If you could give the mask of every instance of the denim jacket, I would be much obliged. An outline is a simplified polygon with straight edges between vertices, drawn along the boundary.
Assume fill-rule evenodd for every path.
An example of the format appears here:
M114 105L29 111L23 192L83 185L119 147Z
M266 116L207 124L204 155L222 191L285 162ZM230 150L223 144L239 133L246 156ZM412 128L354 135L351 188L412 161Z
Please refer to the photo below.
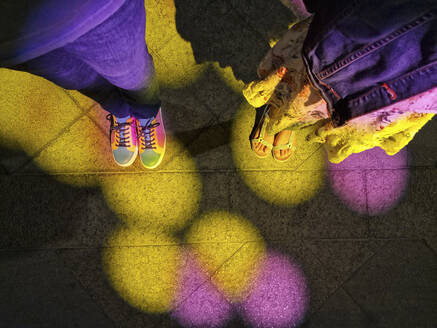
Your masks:
M328 3L320 0L306 0L305 3L309 11L315 14L303 48L303 58L312 84L320 91L328 106L334 126L340 126L350 119L395 103L437 86L437 0L336 0Z

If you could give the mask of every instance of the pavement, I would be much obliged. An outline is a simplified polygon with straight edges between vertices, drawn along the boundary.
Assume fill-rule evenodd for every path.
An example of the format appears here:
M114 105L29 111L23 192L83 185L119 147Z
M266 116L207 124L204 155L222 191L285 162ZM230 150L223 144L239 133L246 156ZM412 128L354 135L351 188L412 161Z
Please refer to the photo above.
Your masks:
M260 160L250 151L249 136L257 113L241 96L242 85L255 77L256 66L274 40L285 31L294 18L279 1L243 0L147 0L147 42L154 59L161 90L163 116L168 136L166 157L158 169L146 170L137 162L127 169L119 168L112 160L108 140L108 124L101 106L76 91L65 90L43 79L26 73L0 69L0 233L0 327L312 327L437 327L437 319L437 120L430 121L406 148L393 157L377 149L354 155L339 165L328 164L322 147L304 142L310 129L299 131L297 150L290 161L280 164L269 158Z

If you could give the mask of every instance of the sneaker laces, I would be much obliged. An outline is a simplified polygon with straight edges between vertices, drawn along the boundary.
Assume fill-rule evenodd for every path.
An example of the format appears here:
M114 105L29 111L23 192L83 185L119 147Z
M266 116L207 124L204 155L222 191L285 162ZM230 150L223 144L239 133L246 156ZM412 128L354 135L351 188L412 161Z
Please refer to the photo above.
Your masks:
M155 129L161 124L158 122L152 123L151 124L152 120L150 120L143 126L139 125L140 130L139 133L140 148L143 152L146 149L156 149L155 142L156 141L155 134L156 130Z
M115 131L115 135L116 145L118 147L130 147L131 138L131 134L129 132L132 122L118 123L116 123L114 119L112 114L108 114L106 118L106 119L111 121L111 125L109 133L109 139L111 144L111 139L112 131Z

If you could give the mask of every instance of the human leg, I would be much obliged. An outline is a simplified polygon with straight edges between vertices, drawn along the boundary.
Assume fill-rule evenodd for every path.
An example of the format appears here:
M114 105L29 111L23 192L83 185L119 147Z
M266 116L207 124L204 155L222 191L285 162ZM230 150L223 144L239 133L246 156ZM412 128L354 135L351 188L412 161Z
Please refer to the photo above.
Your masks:
M61 87L66 89L77 90L99 103L104 109L118 117L124 117L129 116L131 110L129 105L124 99L118 89L112 85L92 68L86 63L61 48L41 56L27 62L13 69L23 70L32 74L43 77Z
M295 150L295 132L291 129L285 129L278 132L276 134L269 131L268 127L270 120L270 116L274 110L272 112L272 106L269 106L251 137L251 148L259 158L263 158L267 157L269 153L272 153L273 158L278 161L283 162L289 159Z
M145 41L145 28L146 20L144 4L143 0L132 0L126 2L113 16L89 32L64 47L66 51L83 61L113 85L118 87L122 96L131 108L131 114L138 118L147 119L156 116L160 106L159 97L159 91L153 63L153 59L148 51Z
M144 141L143 153L147 157L150 152L154 155L159 154L157 161L161 162L164 148L155 147L155 144L165 144L165 133L161 118L156 121L156 117L160 108L159 97L159 90L153 65L153 60L147 49L145 42L145 11L143 1L139 0L127 1L115 14L92 30L66 46L34 59L22 65L19 69L44 77L67 89L76 89L100 103L104 109L110 112L111 125L110 129L112 150L115 158L118 151L124 153L136 143L136 129ZM124 154L121 161L116 160L119 165L129 164L130 160L126 162ZM139 124L131 116L138 118Z
M269 123L270 118L269 113L269 109L267 106L264 110L262 117L250 139L252 149L259 158L263 158L267 157L269 152L271 151L273 147L274 135L267 133L266 128Z
M132 0L126 2L111 18L101 24L91 31L65 47L66 51L81 59L112 84L118 87L119 93L130 107L130 115L135 117L137 121L137 132L140 143L139 153L143 164L146 168L155 168L162 160L165 150L165 132L160 109L159 88L152 57L148 51L145 41L145 30L146 20L144 4L143 0Z

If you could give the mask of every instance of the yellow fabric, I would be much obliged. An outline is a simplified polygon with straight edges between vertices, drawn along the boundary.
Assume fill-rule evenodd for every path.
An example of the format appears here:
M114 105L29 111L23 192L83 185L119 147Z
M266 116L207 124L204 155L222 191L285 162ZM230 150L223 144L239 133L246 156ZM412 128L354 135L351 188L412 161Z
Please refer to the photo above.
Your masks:
M275 91L276 87L283 78L275 72L277 71L272 71L265 79L253 81L245 85L243 90L243 94L249 104L257 108L262 106L267 103Z
M346 125L338 128L333 128L331 123L327 123L320 128L315 130L313 135L308 136L307 141L314 142L323 143L327 152L329 161L335 163L339 163L353 153L358 153L376 147L380 147L389 155L394 155L398 152L410 142L418 131L429 121L434 117L434 114L425 114L413 113L407 115L392 123L380 130L365 129L361 129L355 126Z

